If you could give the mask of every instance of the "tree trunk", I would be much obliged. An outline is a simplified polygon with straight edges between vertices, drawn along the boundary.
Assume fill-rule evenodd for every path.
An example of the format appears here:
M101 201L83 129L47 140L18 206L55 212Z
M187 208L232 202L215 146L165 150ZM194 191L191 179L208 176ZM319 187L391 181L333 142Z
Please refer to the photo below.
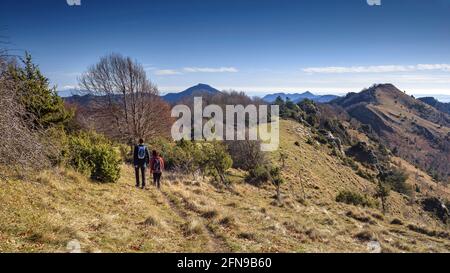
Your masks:
M382 204L382 208L383 214L386 214L386 203L385 205L386 199L382 197L381 200Z
M277 184L276 189L277 187L277 200L280 204L281 202L281 189L280 184Z

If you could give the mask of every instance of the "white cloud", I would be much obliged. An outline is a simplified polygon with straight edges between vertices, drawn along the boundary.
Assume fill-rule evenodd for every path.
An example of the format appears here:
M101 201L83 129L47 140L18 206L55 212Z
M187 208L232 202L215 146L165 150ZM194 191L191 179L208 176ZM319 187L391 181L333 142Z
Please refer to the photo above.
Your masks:
M233 67L223 67L217 68L199 67L187 67L183 69L185 72L194 73L237 73L239 70Z
M148 71L154 71L153 73L156 75L160 76L179 75L183 74L183 72L188 73L237 73L239 70L233 67L221 67L217 68L205 67L186 67L182 69L158 69L155 67L146 67L145 70Z
M361 66L339 67L314 67L304 68L302 72L311 73L339 74L348 73L381 73L404 72L427 71L437 71L450 72L450 64L418 64L416 65L394 65L372 66Z
M78 89L78 86L74 85L65 85L67 86L63 86L60 90L61 91L73 90Z
M169 69L165 69L161 70L156 70L155 73L156 75L161 76L178 75L182 73L180 72L175 70Z

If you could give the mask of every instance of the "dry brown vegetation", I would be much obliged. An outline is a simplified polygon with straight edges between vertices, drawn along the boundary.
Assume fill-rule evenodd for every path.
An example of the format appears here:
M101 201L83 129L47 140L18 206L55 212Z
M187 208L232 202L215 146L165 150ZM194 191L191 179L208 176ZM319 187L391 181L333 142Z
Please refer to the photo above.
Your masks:
M40 140L42 131L33 130L32 122L28 122L29 117L24 108L19 102L15 92L16 87L9 78L6 73L8 63L7 59L0 56L0 107L1 111L0 120L0 164L7 164L14 167L42 167L48 165L48 160L46 156L47 151Z
M338 104L346 109L353 118L357 119L365 124L370 124L376 133L381 137L382 141L397 155L433 175L435 180L447 183L449 178L450 170L450 165L446 163L450 160L450 116L406 94L390 84L384 84L382 85L376 85L358 94L350 94L343 98L339 99Z
M200 178L193 180L191 175L166 173L161 193L152 187L145 191L134 188L132 168L124 166L122 179L117 184L97 184L72 171L61 169L46 171L22 180L0 180L0 199L2 206L0 213L0 251L65 252L68 241L79 240L83 252L327 252L370 252L374 251L393 252L450 252L450 244L447 227L400 194L394 193L388 199L388 213L384 216L378 208L363 208L335 202L336 195L343 189L372 194L376 185L360 177L336 157L332 156L328 147L307 145L308 129L297 123L289 121L282 121L281 131L282 139L281 148L288 156L284 173L286 183L282 185L283 203L274 202L274 188L270 185L260 188L243 183L245 172L233 170L230 175L234 190L221 189ZM277 161L278 153L272 156ZM294 145L297 140L301 146Z
M80 79L80 85L87 93L96 97L91 102L89 106L87 115L95 118L93 124L96 130L105 134L110 137L120 141L134 143L137 139L168 135L170 126L172 121L170 115L170 108L159 96L159 92L156 85L148 80L143 66L133 60L129 57L124 57L119 54L112 54L101 58L99 62L89 68L87 72L82 75Z

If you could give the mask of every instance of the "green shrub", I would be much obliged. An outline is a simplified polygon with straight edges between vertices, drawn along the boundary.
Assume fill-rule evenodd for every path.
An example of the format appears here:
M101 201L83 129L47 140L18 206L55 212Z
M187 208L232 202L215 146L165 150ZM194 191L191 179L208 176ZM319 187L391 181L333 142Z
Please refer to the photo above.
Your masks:
M160 154L164 159L165 163L165 168L169 170L174 170L189 173L194 173L200 169L199 162L201 154L201 144L197 143L193 141L188 141L183 139L175 143L168 141L164 139L157 139L149 143L150 147L158 147L157 149Z
M407 178L408 180L408 175L405 171L398 169L389 169L391 170L381 172L378 177L383 183L391 189L397 192L407 195L411 195L412 191L412 187L406 183Z
M165 160L166 169L170 169L192 174L200 172L204 175L212 176L217 180L227 184L226 171L232 167L233 161L227 150L227 146L223 143L219 142L199 142L183 140L179 141L176 143L171 143L164 140L158 140L157 143L152 143L160 149L160 153Z
M165 169L170 170L176 169L175 168L175 161L177 160L178 156L178 155L174 153L174 148L175 150L176 143L171 142L164 138L155 138L150 142L148 144L150 150L152 150L154 146L159 153L164 159L165 163Z
M344 190L346 191L342 191L337 195L336 200L338 202L357 206L368 207L375 207L377 206L376 202L368 197L355 192Z
M255 168L251 169L245 179L246 182L253 185L258 186L270 182L277 186L277 185L281 185L284 181L282 177L281 176L281 170L279 167L269 166L256 166Z
M197 161L203 173L210 175L221 181L222 183L226 184L230 183L226 177L226 172L233 166L233 161L224 144L214 141L215 142L206 143L201 146L200 154L196 156L198 161Z
M120 177L120 167L121 161L119 152L114 147L110 141L103 136L92 132L80 132L77 134L69 137L69 145L68 164L76 170L83 173L100 182L109 183L117 182Z
M281 186L285 181L281 174L281 168L274 166L269 166L257 166L249 171L249 173L245 179L246 182L255 186L261 186L262 184L270 182L276 187L276 198L278 202L281 202Z
M197 142L181 140L182 141L177 142L175 146L167 147L168 165L169 168L184 172L193 174L199 171L205 174L206 172L206 166L202 163L205 157L204 152L202 148L205 143L197 143Z
M321 134L317 134L314 138L320 143L323 144L327 144L328 142L327 138Z
M71 110L66 109L63 99L57 95L56 87L50 87L49 80L41 72L38 66L33 63L31 55L27 53L22 61L22 64L10 65L7 73L17 88L17 94L20 102L25 108L28 114L27 117L31 117L34 124L45 129L55 126L67 124L67 122L73 118L74 114Z
M270 175L268 170L267 167L263 166L256 166L256 167L250 170L249 173L245 179L247 183L257 186L259 186L263 184L268 182L270 178Z
M358 165L352 158L348 157L343 157L343 161L344 165L351 167L354 171L358 171L359 170L359 166Z
M367 172L362 170L359 170L355 173L360 177L372 182L375 182L375 176Z
M314 140L312 138L308 138L306 141L306 143L312 146L316 145L315 144Z
M91 174L91 178L98 181L108 183L113 183L118 181L120 177L120 166L121 160L118 154L113 150L112 150L110 146L105 144L103 145L97 145L93 150L93 158L94 166L93 170Z

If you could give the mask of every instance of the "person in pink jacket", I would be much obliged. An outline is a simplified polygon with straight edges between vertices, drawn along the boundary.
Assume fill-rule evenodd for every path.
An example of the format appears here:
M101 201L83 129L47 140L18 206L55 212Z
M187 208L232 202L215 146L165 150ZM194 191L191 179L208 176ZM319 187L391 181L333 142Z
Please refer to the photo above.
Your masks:
M158 152L154 150L152 153L152 157L150 161L150 171L152 175L153 173L153 180L155 185L159 190L161 187L161 182L162 173L164 170L164 162L163 157L159 156Z

